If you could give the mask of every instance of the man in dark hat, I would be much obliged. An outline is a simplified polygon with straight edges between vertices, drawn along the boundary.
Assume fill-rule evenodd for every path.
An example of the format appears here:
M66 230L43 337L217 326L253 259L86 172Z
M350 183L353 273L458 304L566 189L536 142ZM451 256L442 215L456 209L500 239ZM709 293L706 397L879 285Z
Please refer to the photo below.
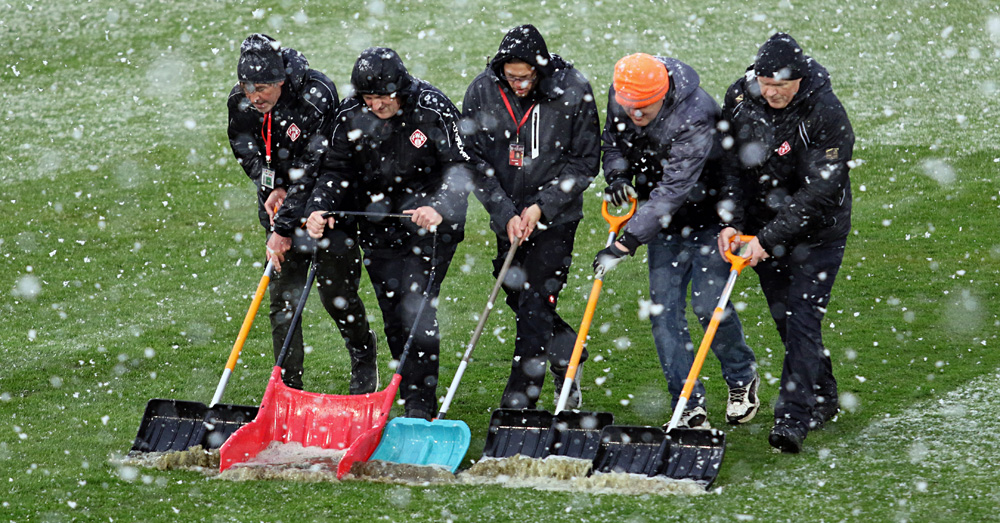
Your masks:
M546 360L553 374L558 398L576 339L576 332L556 313L557 298L567 280L576 230L582 217L583 194L598 171L600 150L598 115L591 86L581 72L563 58L548 52L544 39L534 26L524 25L510 30L503 39L496 55L468 87L463 104L465 116L476 123L476 133L471 140L477 157L482 159L476 194L487 210L498 242L493 274L497 275L512 242L521 242L506 282L507 303L515 313L517 329L511 374L501 400L503 408L534 408L544 383ZM570 409L580 407L579 370L568 403Z
M306 281L312 250L315 246L301 230L305 207L334 117L338 96L333 82L322 73L309 68L305 56L292 49L283 48L272 37L253 33L243 42L237 69L239 83L232 90L228 99L229 122L228 133L233 152L257 191L259 221L267 232L267 260L273 261L278 272L269 285L273 349L277 359L289 328L290 321ZM343 228L327 236L319 245L317 278L321 302L338 326L351 356L350 394L374 392L378 387L375 333L369 329L365 308L358 295L360 276L360 253L356 244L356 231L346 223ZM304 354L300 322L295 329L283 367L283 381L290 387L301 389Z
M458 244L463 238L470 178L470 160L459 132L459 112L443 93L431 85L410 75L396 52L386 47L372 47L361 52L352 72L353 95L339 105L330 145L319 170L320 176L309 203L307 229L315 239L327 230L341 227L341 217L326 217L329 212L358 207L366 216L359 220L361 246L365 253L365 265L373 285L383 316L387 341L394 358L399 359L408 340L413 338L403 367L400 394L405 402L405 417L430 419L438 412L436 395L440 334L436 316L437 296Z
M808 432L821 427L840 410L830 356L822 342L822 321L843 256L850 225L852 200L849 173L855 136L846 113L832 89L828 71L805 53L791 36L777 32L760 48L753 66L727 90L722 117L728 124L726 163L730 201L722 205L731 225L721 231L718 241L719 251L739 245L738 233L756 236L749 244L754 267L786 350L770 444L784 452L799 453Z

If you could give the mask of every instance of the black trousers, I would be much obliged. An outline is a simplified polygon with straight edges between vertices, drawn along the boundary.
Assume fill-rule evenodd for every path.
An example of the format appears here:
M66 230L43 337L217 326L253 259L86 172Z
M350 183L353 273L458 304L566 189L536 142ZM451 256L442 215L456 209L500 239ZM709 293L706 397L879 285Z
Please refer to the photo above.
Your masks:
M316 279L320 301L336 324L353 359L373 354L376 347L370 346L369 327L365 307L358 294L361 265L360 251L351 235L342 231L333 230L327 237L330 242L329 247L319 251ZM288 332L290 322L301 297L307 278L315 242L301 231L296 231L292 248L286 253L281 272L276 271L268 287L270 298L270 317L274 355L277 360ZM290 387L301 389L304 359L301 320L293 332L288 353L283 363L283 382Z
M400 359L422 301L426 301L416 327L404 367L401 371L400 397L405 401L406 410L419 409L432 416L437 412L436 386L438 381L440 332L436 316L438 294L457 247L455 243L440 242L433 248L431 242L423 241L420 245L400 250L393 255L385 252L366 254L364 263L373 285L383 317L386 339L394 359ZM434 271L434 282L428 288L432 267Z
M822 342L822 321L835 279L843 260L845 241L831 245L817 246L797 245L785 257L768 259L755 267L772 316L785 348L785 353L778 399L774 411L775 419L785 418L800 422L807 427L817 405L817 397L823 397L826 402L837 399L837 384L833 374L831 360Z
M507 304L516 315L516 334L511 372L500 405L505 408L534 409L545 381L546 360L553 372L561 377L565 375L577 336L576 331L561 318L556 309L559 294L566 284L578 221L542 229L537 229L518 249L504 282ZM497 237L498 253L494 261L494 276L498 275L510 246L506 235ZM587 354L585 350L580 361L586 361Z

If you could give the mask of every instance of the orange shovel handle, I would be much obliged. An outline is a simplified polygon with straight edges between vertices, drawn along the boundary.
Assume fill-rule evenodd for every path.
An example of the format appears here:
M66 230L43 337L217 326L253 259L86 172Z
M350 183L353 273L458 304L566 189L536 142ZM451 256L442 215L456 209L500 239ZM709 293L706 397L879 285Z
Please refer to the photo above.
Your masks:
M740 273L744 268L748 266L750 260L749 253L743 252L749 242L753 240L756 236L744 235L739 235L738 237L741 243L741 246L738 253L734 253L731 249L727 249L724 254L732 265L732 269Z
M602 201L602 215L609 225L609 232L613 233L617 233L629 220L633 216L637 209L637 200L634 198L630 198L631 207L628 213L620 216L611 215L608 211L608 203L606 200Z

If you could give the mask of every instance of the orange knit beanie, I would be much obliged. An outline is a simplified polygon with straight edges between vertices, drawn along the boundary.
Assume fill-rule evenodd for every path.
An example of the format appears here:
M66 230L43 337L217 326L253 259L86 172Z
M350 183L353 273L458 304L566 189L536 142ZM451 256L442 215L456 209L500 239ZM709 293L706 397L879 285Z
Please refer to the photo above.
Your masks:
M623 106L641 108L655 103L664 97L669 88L669 74L664 64L651 55L643 53L637 53L620 59L615 65L613 81L616 101Z

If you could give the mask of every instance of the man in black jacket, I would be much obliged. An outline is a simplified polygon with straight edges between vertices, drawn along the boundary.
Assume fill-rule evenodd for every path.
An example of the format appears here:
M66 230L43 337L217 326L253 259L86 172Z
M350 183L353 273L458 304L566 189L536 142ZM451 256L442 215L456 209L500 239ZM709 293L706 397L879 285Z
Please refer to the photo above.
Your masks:
M647 244L651 301L660 310L650 315L656 348L675 407L693 363L694 352L685 311L689 284L691 288L691 306L703 328L707 327L727 281L730 265L718 257L715 248L721 223L716 207L723 184L716 165L720 148L715 129L720 110L718 104L699 86L700 80L694 68L676 59L639 53L622 58L615 66L614 82L610 90L602 146L607 198L616 205L626 204L630 195L643 202L617 242L599 253L594 267L606 269L627 254L633 255L641 244ZM758 384L754 353L745 342L741 324L733 306L728 303L711 346L719 361L730 392L726 415L728 423L747 423L759 409ZM697 380L679 423L682 427L710 429L703 384Z
M471 165L459 132L459 112L445 95L431 84L410 76L397 53L390 48L372 47L362 52L351 72L355 95L339 105L330 145L320 168L320 176L309 202L307 228L313 238L321 236L326 228L340 227L341 217L326 217L328 212L359 208L368 218L359 220L361 246L365 253L365 263L382 311L387 339L393 357L399 360L408 337L414 337L401 376L400 396L405 400L405 416L431 419L437 412L436 394L440 334L436 318L436 304L440 287L459 242L463 239ZM408 220L391 215L406 213Z
M503 408L535 408L544 381L546 358L555 377L556 395L560 393L577 333L556 313L557 296L566 283L576 229L582 217L582 194L597 173L599 158L599 120L592 89L585 77L562 57L549 53L542 35L531 25L523 25L510 30L503 39L496 55L468 87L463 104L465 116L475 122L476 132L471 142L480 161L476 195L489 212L498 247L494 265L496 275L512 242L521 242L506 282L507 303L515 313L517 329L512 370L502 398ZM572 408L580 407L581 397L577 378L568 405Z
M334 84L321 72L309 68L306 58L295 50L282 47L268 35L252 34L243 42L237 69L239 83L232 90L228 99L229 122L228 133L233 152L249 178L257 188L259 220L267 232L267 257L280 272L269 284L273 350L277 358L287 334L291 318L306 281L313 246L299 228L305 217L305 201L311 192L316 170L324 149L338 99ZM378 386L375 333L369 329L365 308L358 295L360 276L360 253L355 243L356 233L349 226L325 239L330 245L320 250L318 276L320 300L339 328L351 356L351 380L349 389L352 394L372 393ZM301 326L297 325L284 363L283 381L290 387L301 389L304 355Z
M741 233L756 235L750 246L754 266L785 349L780 391L775 408L775 425L768 438L771 445L785 452L799 453L808 431L820 427L838 412L839 402L830 358L822 342L821 323L843 255L850 227L851 195L849 172L855 135L846 113L832 89L827 70L805 53L793 38L783 33L776 33L760 48L755 61L746 74L729 88L724 102L723 117L728 123L726 166L733 201L730 224L718 238L719 250L741 243L734 236Z

